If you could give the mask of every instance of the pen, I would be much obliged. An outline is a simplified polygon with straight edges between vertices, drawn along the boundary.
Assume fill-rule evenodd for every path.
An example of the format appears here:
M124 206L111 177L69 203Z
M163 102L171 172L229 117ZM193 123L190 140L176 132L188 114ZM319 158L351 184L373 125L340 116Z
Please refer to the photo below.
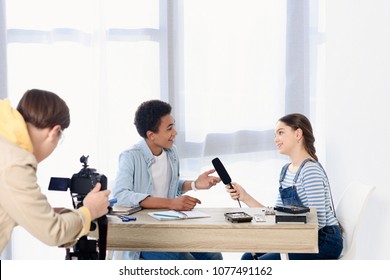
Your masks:
M136 221L136 218L134 217L129 217L120 215L117 217L121 218L121 219L123 222Z
M155 213L152 215L164 217L175 218L182 218L179 216L170 215L164 214Z

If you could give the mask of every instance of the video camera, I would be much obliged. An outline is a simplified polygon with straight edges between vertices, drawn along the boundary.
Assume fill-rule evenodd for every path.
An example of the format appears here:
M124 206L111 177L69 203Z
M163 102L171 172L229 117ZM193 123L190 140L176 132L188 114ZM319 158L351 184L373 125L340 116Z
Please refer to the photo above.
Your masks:
M51 177L49 185L49 190L60 191L66 191L69 189L71 195L73 206L76 209L83 206L83 201L86 196L95 186L99 181L101 185L101 190L107 190L107 177L96 172L96 169L88 168L88 156L82 155L80 161L84 167L70 178ZM81 237L73 247L74 253L67 249L66 259L94 260L99 259L105 259L106 249L107 225L107 216L103 216L97 219L99 230L99 240L90 239L86 236ZM96 230L96 225L94 221L91 222L91 231ZM96 252L98 248L100 252Z
M88 156L81 156L80 161L83 165L83 167L78 173L74 174L70 179L66 178L52 177L49 186L49 190L62 191L66 191L69 189L72 196L72 200L74 203L74 208L78 208L82 206L82 202L86 195L95 187L96 183L100 182L101 186L101 190L107 190L107 176L96 173L96 169L88 168ZM75 202L73 198L76 198L76 202Z

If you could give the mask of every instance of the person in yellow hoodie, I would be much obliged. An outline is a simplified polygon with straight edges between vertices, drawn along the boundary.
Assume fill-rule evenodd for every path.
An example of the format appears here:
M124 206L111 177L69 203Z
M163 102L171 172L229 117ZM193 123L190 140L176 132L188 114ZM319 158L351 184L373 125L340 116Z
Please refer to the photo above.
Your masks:
M52 246L68 247L76 243L78 239L89 232L91 221L106 214L108 210L109 203L108 199L110 190L101 190L99 182L83 200L83 206L78 209L68 209L56 210L49 204L45 195L41 193L40 188L37 183L36 173L38 164L52 153L60 140L63 132L70 124L69 108L61 98L52 92L36 89L26 91L16 109L12 108L8 99L0 100L0 254L9 241L13 228L19 225L23 227L35 237L46 244Z

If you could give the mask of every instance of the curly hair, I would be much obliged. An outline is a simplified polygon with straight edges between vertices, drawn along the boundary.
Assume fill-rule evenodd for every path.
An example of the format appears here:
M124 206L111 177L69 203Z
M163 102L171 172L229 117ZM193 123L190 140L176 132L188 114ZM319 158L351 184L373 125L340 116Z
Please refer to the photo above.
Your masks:
M172 108L170 104L160 100L150 100L142 103L138 108L135 114L134 123L138 132L140 136L146 139L147 137L147 131L151 131L157 133L161 122L161 117L165 116L171 113Z

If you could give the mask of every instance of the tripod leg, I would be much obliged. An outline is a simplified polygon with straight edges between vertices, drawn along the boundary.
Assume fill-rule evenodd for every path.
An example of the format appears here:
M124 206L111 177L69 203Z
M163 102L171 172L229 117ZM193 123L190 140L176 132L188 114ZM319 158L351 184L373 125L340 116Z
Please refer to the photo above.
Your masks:
M65 260L71 260L71 258L70 249L68 248L66 248L66 253Z

